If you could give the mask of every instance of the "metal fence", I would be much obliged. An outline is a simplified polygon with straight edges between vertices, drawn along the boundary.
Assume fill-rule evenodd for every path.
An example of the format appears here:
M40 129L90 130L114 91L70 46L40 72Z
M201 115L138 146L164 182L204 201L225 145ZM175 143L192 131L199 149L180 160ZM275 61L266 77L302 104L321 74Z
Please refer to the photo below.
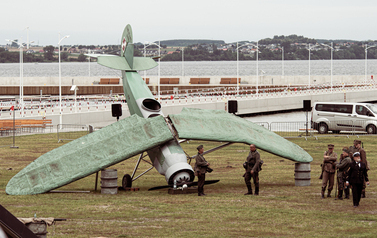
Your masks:
M58 142L69 141L71 141L79 138L90 133L90 132L89 128L92 127L87 125L69 124L58 124L57 127L57 132Z
M310 121L284 122L270 122L272 123L264 122L254 122L254 123L274 132L285 138L304 137L312 137L335 136L346 136L355 135L359 136L366 135L371 135L376 133L375 127L371 126L375 133L369 134L366 131L367 125L365 120L341 120L337 121L328 122L325 126L326 128L326 132L322 134L319 133L318 128L312 128Z
M339 136L346 136L357 135L355 136L370 135L365 130L367 126L364 120L341 120L329 122L327 125L328 132L321 134L317 130L312 128L310 121L306 122L305 121L289 122L253 122L265 128L272 131L285 138L294 138L301 137L305 138L310 137ZM56 126L58 142L69 141L77 139L93 131L95 128L89 125L67 124L60 124ZM12 145L13 137L13 129L8 131L3 131L0 134L0 148ZM15 135L20 135L26 133L51 133L55 129L48 129L50 130L36 131L29 131L15 130Z
M278 134L283 137L288 138L293 137L312 136L313 132L313 131L310 126L309 121L308 123L304 121L301 121L297 122L271 122L268 129Z

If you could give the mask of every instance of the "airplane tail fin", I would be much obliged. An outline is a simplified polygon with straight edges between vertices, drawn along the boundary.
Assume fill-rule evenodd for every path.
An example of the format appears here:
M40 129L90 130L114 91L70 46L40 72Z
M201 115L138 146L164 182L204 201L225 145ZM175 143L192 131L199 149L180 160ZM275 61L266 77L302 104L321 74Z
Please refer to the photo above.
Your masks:
M121 42L121 56L125 58L127 62L131 69L133 68L134 50L133 38L132 29L130 25L128 24L125 28L122 35Z
M88 56L97 58L97 63L104 66L114 69L128 71L139 71L151 69L158 65L152 58L146 57L134 57L134 52L133 35L131 26L128 24L125 28L122 35L121 42L121 51L120 56L110 55L88 55Z

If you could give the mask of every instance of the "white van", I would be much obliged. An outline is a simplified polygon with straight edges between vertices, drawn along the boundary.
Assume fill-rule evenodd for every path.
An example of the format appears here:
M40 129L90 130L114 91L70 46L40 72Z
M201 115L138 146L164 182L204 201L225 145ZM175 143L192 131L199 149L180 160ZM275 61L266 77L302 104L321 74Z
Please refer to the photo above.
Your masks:
M369 134L375 134L377 131L377 106L373 104L367 103L359 103L325 102L316 102L312 109L311 119L311 123L312 129L317 130L320 134L324 134L331 130L334 133L338 133L341 131L365 131Z

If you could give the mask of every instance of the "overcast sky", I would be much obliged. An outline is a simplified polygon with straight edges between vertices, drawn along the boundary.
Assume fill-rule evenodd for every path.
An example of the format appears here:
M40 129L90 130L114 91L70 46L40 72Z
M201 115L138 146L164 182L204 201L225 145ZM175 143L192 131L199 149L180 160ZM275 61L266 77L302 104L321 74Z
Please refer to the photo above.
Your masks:
M202 39L223 40L227 43L246 40L255 41L265 38L271 38L275 35L288 35L295 34L317 39L377 40L377 0L361 0L357 1L345 0L317 0L313 1L297 0L235 0L231 1L217 0L192 0L188 1L170 0L111 0L107 1L91 0L66 0L62 1L50 0L25 0L13 1L7 0L0 3L0 45L6 44L5 39L22 39L22 43L27 41L27 32L24 28L29 27L29 39L40 45L57 45L60 31L61 36L70 35L68 39L62 41L61 45L97 45L120 44L121 35L125 26L130 23L133 30L134 42L139 42L178 39Z

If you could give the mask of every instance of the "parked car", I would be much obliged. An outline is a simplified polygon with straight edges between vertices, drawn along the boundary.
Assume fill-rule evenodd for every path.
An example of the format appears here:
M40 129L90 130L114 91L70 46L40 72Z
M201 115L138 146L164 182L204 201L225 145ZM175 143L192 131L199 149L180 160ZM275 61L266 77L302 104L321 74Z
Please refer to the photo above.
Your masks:
M312 128L316 130L321 134L328 133L328 131L332 131L334 133L338 133L341 131L364 131L370 134L375 134L377 131L377 106L373 104L367 103L353 103L331 102L316 102L312 108L311 123Z

